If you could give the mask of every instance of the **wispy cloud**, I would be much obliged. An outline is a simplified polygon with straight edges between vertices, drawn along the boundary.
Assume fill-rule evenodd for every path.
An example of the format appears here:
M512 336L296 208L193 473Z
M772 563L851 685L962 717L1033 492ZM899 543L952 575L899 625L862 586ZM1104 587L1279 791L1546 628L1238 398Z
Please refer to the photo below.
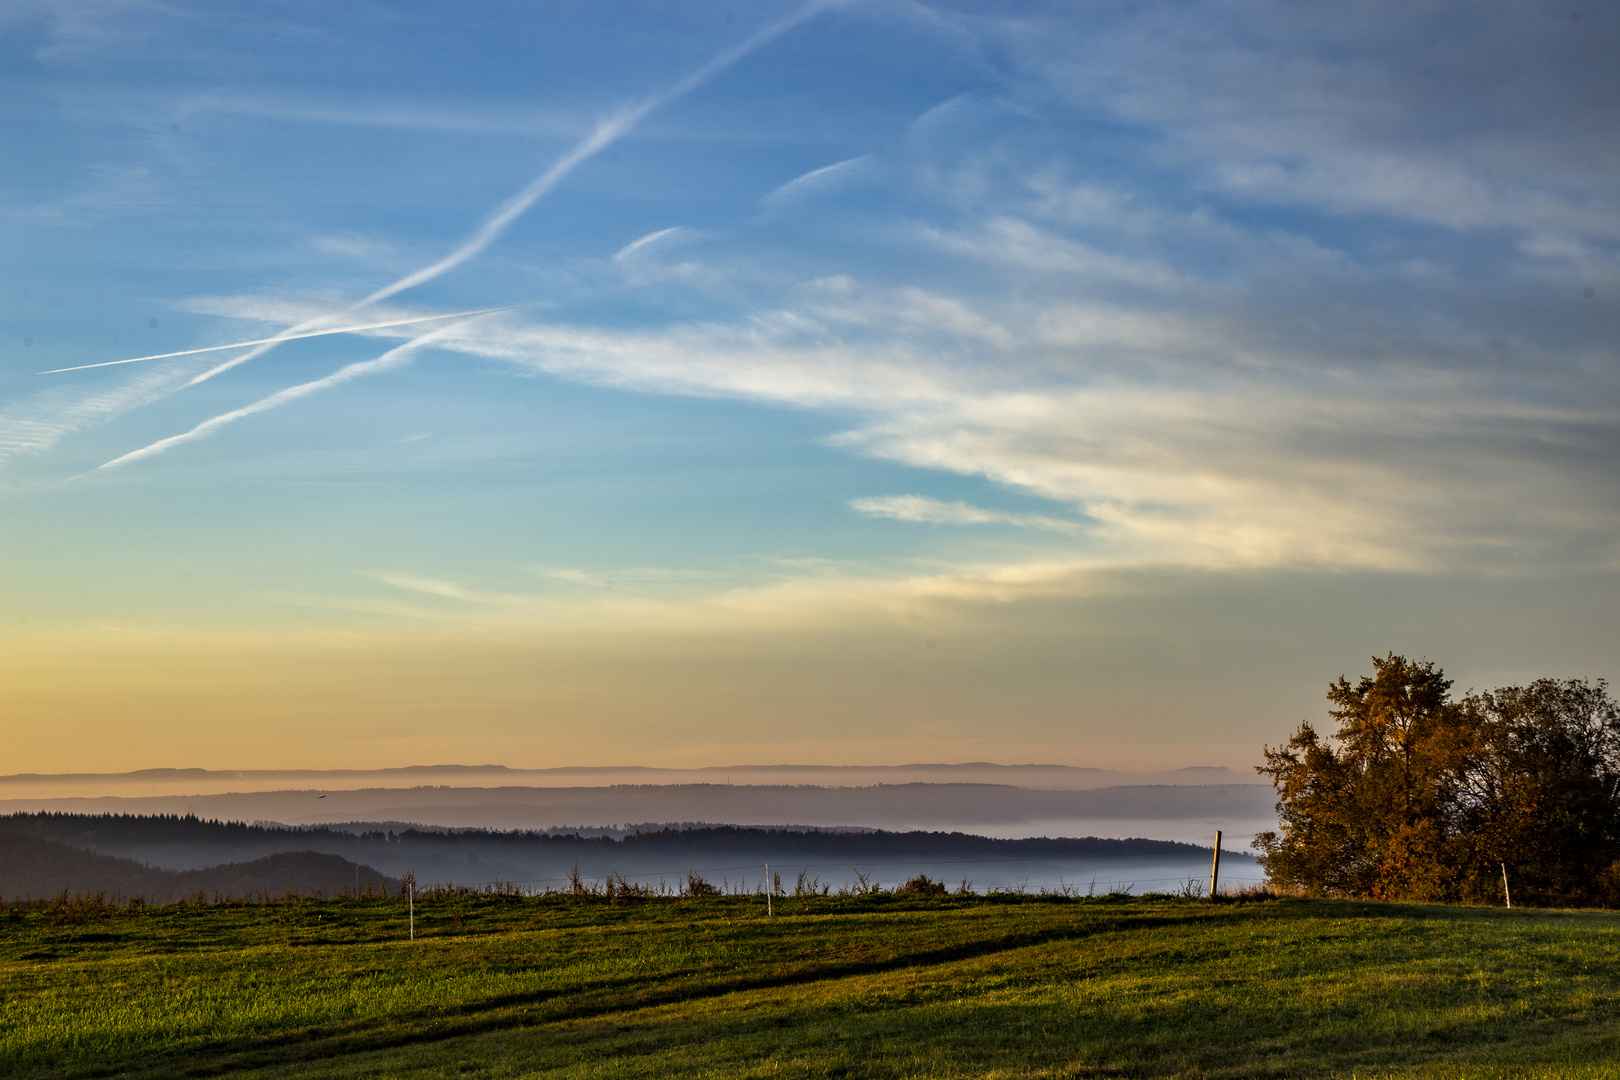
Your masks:
M408 591L449 599L467 601L476 599L474 592L450 582L411 575L392 573L376 574L376 579L385 584Z
M514 626L580 630L612 628L654 634L849 626L853 620L869 625L872 617L900 623L924 619L935 628L970 616L974 608L1063 595L1073 596L1118 589L1117 564L1081 558L1051 559L960 565L928 572L841 565L822 560L782 560L783 571L742 585L703 581L697 589L616 589L614 583L634 578L629 572L548 571L546 577L580 587L564 591L494 592L470 588L442 578L394 573L369 575L390 588L455 603L406 609L379 604L376 597L301 597L297 602L398 614L443 623L461 622L486 628L508 621Z
M651 232L627 244L612 256L614 261L622 260L634 253L660 241L675 237L689 231L682 227L676 226Z
M1339 213L1369 213L1463 229L1533 229L1620 238L1620 204L1613 181L1619 160L1611 147L1595 148L1591 135L1614 123L1608 58L1620 44L1620 31L1611 19L1576 21L1568 9L1461 4L1438 0L1392 9L1308 13L1274 0L1237 7L1221 3L1135 4L1125 17L1050 46L1041 18L980 18L943 14L1014 49L1022 71L1081 109L1100 110L1151 134L1163 161L1196 171L1201 180L1257 204L1288 204Z
M859 178L871 169L873 160L871 155L863 155L809 171L777 187L762 198L762 204L769 208L777 209L809 196L833 191Z
M1086 515L1087 557L1213 567L1305 565L1409 570L1584 545L1584 559L1609 560L1620 523L1607 501L1571 498L1569 492L1600 481L1599 457L1553 452L1550 447L1583 445L1620 419L1615 408L1581 402L1522 404L1485 379L1448 369L1446 341L1407 327L1408 353L1435 350L1436 365L1413 362L1355 378L1312 354L1313 338L1290 339L1257 312L1253 323L1218 304L1132 310L1103 304L1051 311L1043 304L986 315L983 302L896 292L884 296L852 285L807 293L811 306L755 316L747 325L689 324L636 332L540 324L509 316L449 336L444 346L547 375L625 389L734 398L861 417L831 442L854 451L926 469L976 476L1076 508ZM862 510L964 521L972 511L879 501ZM964 327L995 326L1003 333L945 333L913 312L959 309Z
M854 510L864 515L918 523L958 525L995 524L1070 532L1078 528L1078 523L1039 514L1006 512L983 508L959 501L947 502L917 495L894 495L851 499L848 504Z
M1192 284L1185 276L1161 261L1112 252L1042 229L1025 220L998 215L969 232L923 229L922 236L944 249L988 263L1013 266L1036 273L1076 275L1116 283L1165 289Z
M170 362L147 370L116 386L87 394L82 389L61 387L38 392L0 407L0 465L15 455L42 453L56 446L64 437L113 420L143 406L162 399L183 385L194 369Z

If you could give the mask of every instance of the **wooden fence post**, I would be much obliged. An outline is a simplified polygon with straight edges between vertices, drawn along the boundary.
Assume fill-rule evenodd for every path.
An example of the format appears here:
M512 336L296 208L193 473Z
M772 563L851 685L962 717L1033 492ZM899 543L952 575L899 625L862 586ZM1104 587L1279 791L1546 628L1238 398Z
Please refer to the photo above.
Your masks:
M1216 831L1210 883L1210 891L1211 899L1214 900L1217 894L1221 841L1222 834L1220 830Z

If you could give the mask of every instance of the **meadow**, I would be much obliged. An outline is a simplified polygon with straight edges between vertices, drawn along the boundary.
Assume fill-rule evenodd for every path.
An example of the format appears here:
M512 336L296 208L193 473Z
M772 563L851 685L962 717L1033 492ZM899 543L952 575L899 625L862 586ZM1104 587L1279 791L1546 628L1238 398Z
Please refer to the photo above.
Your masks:
M416 940L408 940L406 904L397 898L293 899L257 904L38 904L0 912L0 1077L574 1077L1605 1076L1620 1075L1620 917L1609 913L1412 906L1279 898L880 895L776 897L769 915L764 896L656 898L437 894L416 904Z

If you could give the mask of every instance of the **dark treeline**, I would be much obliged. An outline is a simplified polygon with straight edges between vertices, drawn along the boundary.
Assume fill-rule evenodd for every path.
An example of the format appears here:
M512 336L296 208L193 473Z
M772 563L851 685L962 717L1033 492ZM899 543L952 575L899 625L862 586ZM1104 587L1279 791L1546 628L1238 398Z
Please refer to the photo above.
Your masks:
M753 857L771 855L787 860L957 859L1118 857L1196 853L1205 850L1187 843L1141 839L1059 838L999 839L956 832L921 832L803 830L730 826L704 826L637 831L621 838L476 830L418 832L412 829L400 835L402 841L426 847L463 845L469 838L508 844L538 844L557 850L580 848L682 857L689 855Z
M356 849L412 848L426 851L480 847L542 849L562 855L587 852L685 855L693 852L708 855L777 853L784 858L1053 858L1191 855L1206 849L1182 842L1142 839L1060 838L1000 839L955 832L764 828L736 826L654 827L620 837L566 832L510 831L478 829L341 829L324 826L293 827L204 820L192 815L94 815L42 812L0 816L0 830L44 838L93 851L129 851L174 848L235 852L300 850L335 845Z
M1392 655L1374 661L1375 673L1354 683L1341 676L1327 691L1337 730L1327 739L1306 722L1284 747L1266 749L1263 767L1276 785L1281 832L1262 834L1255 843L1272 884L1318 895L1443 902L1506 903L1539 905L1620 906L1620 711L1603 681L1549 679L1453 698L1450 681L1436 665Z
M518 831L301 827L205 821L193 816L88 815L59 813L26 813L0 817L0 832L131 863L118 869L106 863L103 883L79 874L70 881L36 875L20 890L16 876L0 861L0 890L6 895L51 895L63 889L149 892L151 886L133 884L139 873L224 872L220 864L248 864L292 852L322 853L348 868L349 879L334 884L352 886L353 867L395 881L410 873L420 885L514 882L534 890L559 887L573 876L683 880L688 871L712 873L723 882L762 880L764 863L790 876L803 869L815 875L851 875L860 870L891 881L896 874L953 872L989 884L996 878L1016 879L1044 862L1056 863L1068 877L1132 878L1144 860L1181 860L1197 867L1207 858L1208 849L1173 841L1083 838L997 839L960 833L815 830L718 826L645 828L621 837Z

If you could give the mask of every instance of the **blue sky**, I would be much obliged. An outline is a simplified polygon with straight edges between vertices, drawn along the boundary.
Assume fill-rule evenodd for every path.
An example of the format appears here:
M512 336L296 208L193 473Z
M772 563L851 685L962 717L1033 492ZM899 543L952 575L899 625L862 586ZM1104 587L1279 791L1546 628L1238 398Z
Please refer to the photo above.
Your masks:
M1620 195L1620 29L1611 10L1566 4L1369 4L1338 11L1223 0L1202 4L363 4L17 3L0 12L0 602L11 658L0 671L21 769L101 764L357 765L476 759L525 764L986 759L1106 764L1244 763L1317 708L1323 682L1389 649L1427 656L1478 685L1546 674L1608 676L1615 656ZM377 322L398 325L53 374L44 371ZM379 724L399 737L378 760Z

